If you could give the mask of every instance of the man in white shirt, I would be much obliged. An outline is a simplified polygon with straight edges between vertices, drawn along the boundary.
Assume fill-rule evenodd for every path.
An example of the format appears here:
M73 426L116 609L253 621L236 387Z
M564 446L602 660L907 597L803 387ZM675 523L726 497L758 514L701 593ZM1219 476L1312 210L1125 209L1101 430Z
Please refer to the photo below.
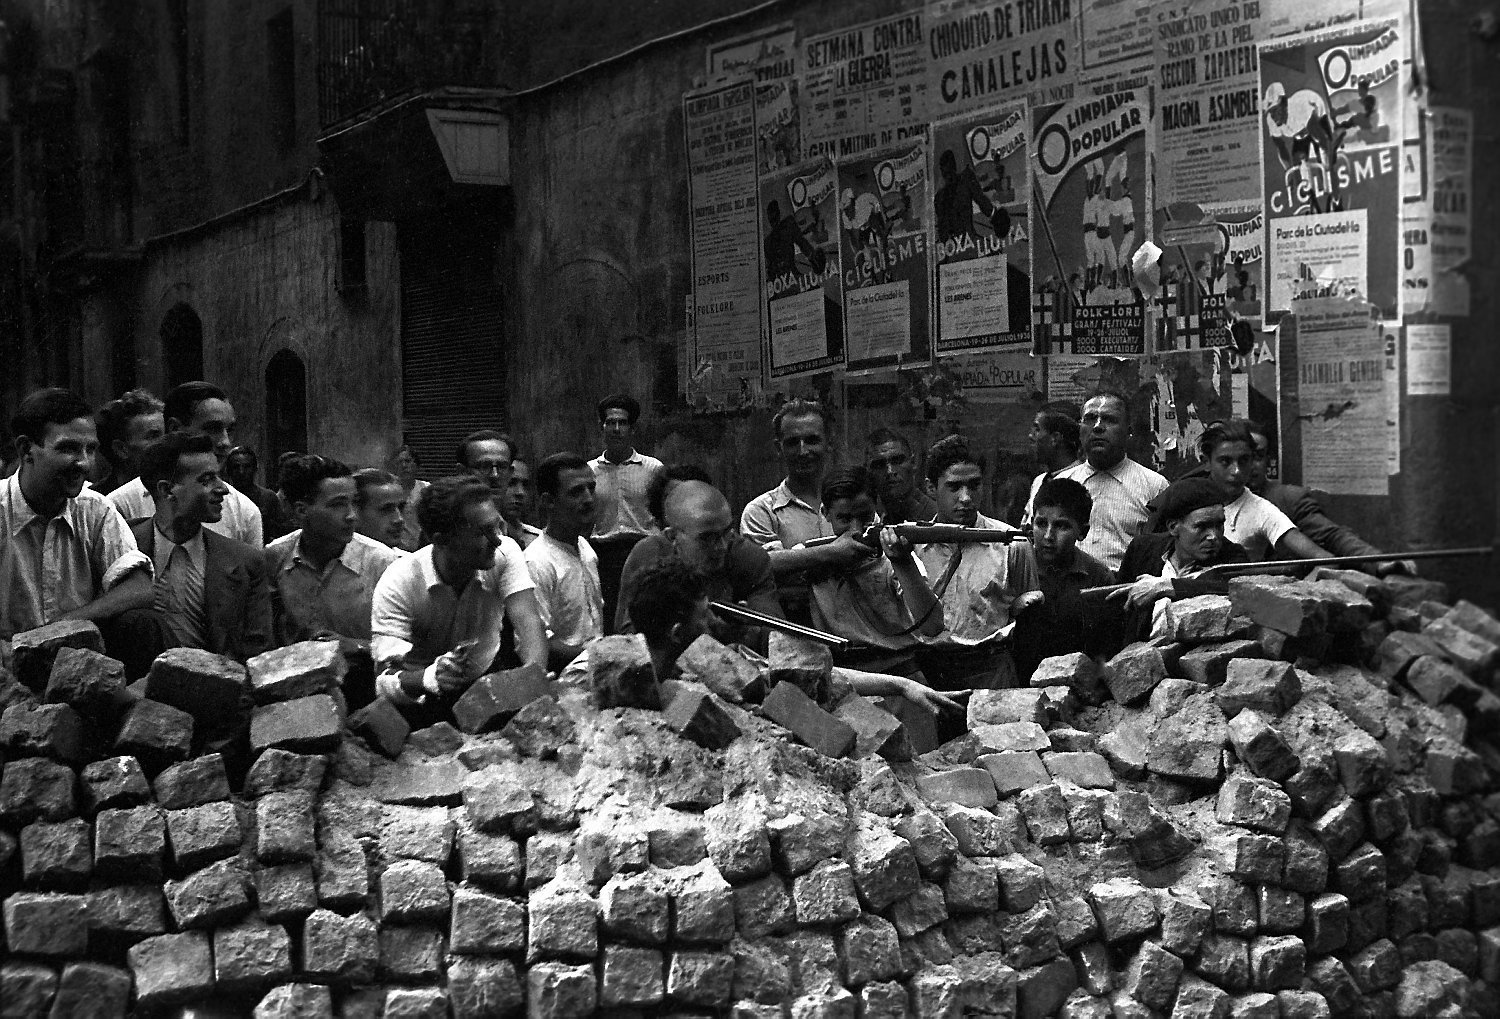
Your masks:
M19 458L18 470L0 483L0 638L9 639L15 634L60 620L85 619L100 624L110 645L109 622L134 610L148 610L152 602L152 572L150 559L140 551L133 535L105 497L85 487L98 447L93 411L80 397L64 389L45 389L28 395L11 422ZM111 647L111 652L124 661L124 653Z
M1209 476L1224 491L1224 537L1245 549L1251 561L1262 561L1274 558L1297 559L1331 558L1331 554L1303 534L1289 517L1268 500L1256 494L1248 488L1257 455L1252 423L1242 418L1210 423L1200 441L1200 449L1209 467Z
M1125 550L1131 540L1141 532L1149 514L1148 504L1168 486L1167 478L1135 462L1125 454L1132 430L1130 405L1126 397L1116 392L1100 392L1085 401L1080 427L1080 439L1085 461L1056 475L1083 483L1093 502L1088 534L1076 545L1117 573Z
M1022 529L1029 528L1036 495L1044 482L1058 476L1064 471L1082 464L1080 456L1080 431L1078 419L1070 412L1054 409L1045 409L1035 414L1029 435L1037 461L1044 469L1032 481L1022 519Z
M512 460L510 475L501 509L505 521L507 533L525 550L543 533L541 529L527 522L527 518L533 516L536 503L535 484L531 467L527 460L518 456Z
M423 492L418 509L422 528L433 543L389 566L375 589L371 613L372 654L378 670L376 692L404 709L427 708L419 717L448 714L454 699L490 668L500 647L503 622L509 621L515 633L516 650L525 667L546 668L548 649L529 574L519 546L503 533L503 521L488 485L474 477L456 476L436 480Z
M558 671L574 659L587 642L604 635L604 603L600 585L598 556L584 535L594 523L596 477L589 462L574 453L558 453L545 458L537 468L536 481L540 503L548 523L542 535L525 548L525 559L536 589L537 604L549 638L549 667Z
M195 381L180 385L167 394L165 406L167 432L182 430L210 437L221 471L233 444L233 436L237 421L235 411L224 390L207 382ZM205 524L210 530L258 549L263 547L263 525L261 511L251 499L231 487L223 502L223 513L219 520ZM109 498L127 521L134 521L155 514L154 500L138 476L110 493Z
M658 530L649 510L647 492L651 479L664 465L659 459L639 452L634 446L634 430L641 414L639 402L629 394L618 393L605 396L596 407L604 444L603 454L588 462L597 482L595 511L590 540L598 555L600 576L607 620L615 618L621 573L631 550L638 541Z

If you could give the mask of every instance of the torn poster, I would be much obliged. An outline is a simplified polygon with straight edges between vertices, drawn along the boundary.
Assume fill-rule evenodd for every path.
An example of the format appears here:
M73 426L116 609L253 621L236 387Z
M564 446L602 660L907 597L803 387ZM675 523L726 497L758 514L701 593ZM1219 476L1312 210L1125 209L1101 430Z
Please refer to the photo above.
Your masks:
M1367 302L1332 298L1295 300L1298 400L1303 484L1335 494L1358 495L1388 495L1386 391L1384 378L1385 354L1383 333Z
M1407 394L1415 396L1448 396L1451 392L1451 330L1448 324L1408 324L1406 328L1406 346Z

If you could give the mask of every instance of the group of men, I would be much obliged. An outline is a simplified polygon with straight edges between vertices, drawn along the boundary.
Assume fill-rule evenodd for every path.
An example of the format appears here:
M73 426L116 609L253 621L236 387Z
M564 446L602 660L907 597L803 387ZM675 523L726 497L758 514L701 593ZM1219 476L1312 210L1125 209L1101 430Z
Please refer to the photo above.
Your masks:
M237 415L222 388L192 381L158 399L137 389L95 413L79 396L57 388L31 394L14 417L18 468L0 484L0 638L63 619L91 619L133 679L166 647L198 647L242 661L276 646L311 639L338 640L351 659L350 702L384 696L415 720L440 718L476 678L500 668L575 675L591 641L611 632L640 633L662 677L700 633L764 654L768 629L710 611L715 601L822 628L849 639L836 661L856 690L896 696L926 712L955 705L940 693L1021 683L1044 657L1078 650L1099 654L1158 629L1168 599L1223 588L1210 566L1272 556L1308 558L1372 550L1326 518L1310 493L1264 480L1265 435L1246 421L1215 422L1203 433L1203 471L1174 483L1126 456L1132 406L1121 393L1099 393L1078 408L1050 407L1036 414L1030 436L1040 467L1019 529L983 513L985 458L960 435L947 436L918 458L905 436L884 428L869 435L861 465L832 470L829 413L818 403L794 398L772 421L785 478L738 513L700 466L664 464L634 448L640 406L626 394L607 397L597 407L604 452L592 459L562 451L530 463L510 435L477 431L458 442L453 472L427 483L406 446L383 468L359 469L317 454L288 454L278 461L275 491L259 487L233 439ZM1129 584L1104 599L1082 593L1117 581ZM95 470L102 445L111 470Z

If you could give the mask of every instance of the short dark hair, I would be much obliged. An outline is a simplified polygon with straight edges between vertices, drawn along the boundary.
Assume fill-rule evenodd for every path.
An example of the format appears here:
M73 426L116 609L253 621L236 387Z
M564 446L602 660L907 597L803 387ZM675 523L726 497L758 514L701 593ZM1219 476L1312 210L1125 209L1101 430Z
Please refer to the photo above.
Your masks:
M1127 422L1131 420L1133 405L1130 397L1118 389L1101 387L1089 395L1085 401L1096 398L1109 398L1117 401L1122 405Z
M1037 416L1041 428L1051 434L1058 436L1075 456L1081 448L1079 418L1054 410L1042 410Z
M773 417L773 434L779 441L783 421L788 417L819 416L823 424L825 431L831 427L832 419L828 410L820 401L798 398L792 398L783 403Z
M926 461L928 479L935 485L945 472L956 464L965 463L972 463L983 469L983 463L976 455L972 454L966 437L960 434L952 434L933 444L927 452Z
M451 475L436 479L422 491L417 508L417 516L420 527L431 537L452 535L464 522L465 509L471 504L491 501L493 493L483 481L471 475Z
M826 506L839 499L854 499L861 495L874 496L870 483L868 473L864 467L857 465L835 471L826 476L821 487L820 497L822 504Z
M650 643L659 643L667 639L673 626L689 620L698 602L706 593L703 578L677 557L668 557L641 573L628 603L628 612L632 625Z
M664 504L667 490L673 482L694 481L712 484L712 478L706 470L697 464L675 464L661 468L654 472L647 486L647 499L648 509L653 519L662 527L666 527Z
M598 420L602 424L606 418L606 412L610 409L621 409L626 412L629 424L634 425L640 417L641 409L639 402L632 396L622 393L615 393L607 396L598 402L597 407Z
M356 505L363 506L367 500L367 489L388 485L400 485L399 479L393 474L380 468L368 467L355 471L352 475L356 483Z
M15 437L25 437L37 445L43 445L47 425L64 425L81 418L93 419L93 412L88 403L70 390L55 387L38 390L30 394L23 400L11 421L11 428Z
M455 463L467 465L468 447L473 443L484 441L500 441L505 443L513 460L520 453L514 441L508 434L491 429L481 429L468 434L458 442L455 451Z
M190 421L198 405L209 399L229 400L228 395L222 388L202 380L182 383L167 393L165 400L165 416L185 425Z
M350 467L341 461L316 454L304 454L281 466L279 478L282 491L289 503L312 502L317 498L319 487L324 480L351 477L353 473Z
M1086 530L1089 525L1093 501L1085 486L1074 480L1066 478L1052 478L1042 484L1034 497L1032 514L1044 506L1059 508L1077 524L1081 530Z
M252 447L243 445L239 445L232 448L226 456L226 461L230 458L238 456L247 456L251 459L252 465L258 466L258 455Z
M132 419L149 414L164 413L165 405L154 394L144 388L138 388L126 392L102 406L95 417L101 447L112 460L112 444L114 439L124 439L127 423Z
M547 456L535 469L533 478L538 494L557 495L562 473L567 470L590 470L588 462L584 457L572 452L559 452Z
M1252 433L1257 427L1251 422L1241 417L1211 422L1206 428L1199 441L1199 451L1205 459L1209 459L1218 445L1229 442L1245 442L1253 454L1257 452Z
M181 457L199 454L211 454L215 451L213 441L209 436L180 430L168 434L148 446L142 453L139 472L141 482L150 496L155 499L158 485L163 482L175 483L179 475Z
M867 452L872 451L878 446L892 442L899 443L909 455L912 450L910 441L901 433L888 427L881 427L870 432L866 438L865 443Z

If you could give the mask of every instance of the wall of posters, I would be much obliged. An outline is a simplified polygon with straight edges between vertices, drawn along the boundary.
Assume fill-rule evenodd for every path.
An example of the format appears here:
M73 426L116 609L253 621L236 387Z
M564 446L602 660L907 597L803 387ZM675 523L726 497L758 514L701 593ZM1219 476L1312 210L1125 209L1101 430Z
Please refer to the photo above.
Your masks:
M1152 53L1152 33L1155 19L1150 0L1078 0L1080 8L1080 31L1083 69L1091 73L1111 65L1131 66L1143 60L1149 61Z
M1031 350L1030 297L1030 228L1027 168L1029 155L1026 106L1022 101L937 122L933 127L932 142L936 171L934 192L936 352L949 353L1001 348Z
M1399 290L1398 256L1401 215L1400 171L1404 104L1401 94L1402 41L1394 20L1303 34L1260 44L1261 138L1267 225L1267 266L1264 296L1268 315L1284 314L1295 300L1319 297L1352 297L1370 300L1384 317L1396 316Z
M1361 495L1388 495L1388 432L1385 408L1385 342L1383 332L1365 301L1331 298L1298 299L1292 309L1297 319L1297 381L1303 484L1334 494Z
M1068 102L1033 107L1033 204L1036 212L1032 250L1034 353L1139 354L1145 351L1145 298L1134 286L1131 257L1148 229L1150 177L1146 158L1151 121L1149 89L1124 88L1110 93L1082 89Z
M844 289L844 330L847 368L851 373L927 362L931 358L930 259L927 216L931 200L925 141L909 144L838 163L840 240Z
M756 195L755 85L749 79L686 93L683 101L689 183L689 230L693 279L688 382L690 401L701 410L731 409L752 403L763 381L760 342L761 285L760 250Z
M838 178L831 160L823 159L761 178L760 203L770 376L774 379L828 370L844 362L842 299L843 294L839 244Z
M925 134L928 113L926 99L927 73L923 13L915 10L857 26L806 38L803 45L802 121L804 153L809 158L829 155L841 159Z
M929 41L927 65L927 99L934 118L996 106L997 102L1033 97L1042 102L1063 101L1077 74L1076 0L1000 0L930 0L925 10Z
M778 24L710 46L706 52L709 81L752 77L756 83L758 161L762 170L772 170L790 165L800 159L801 147L797 33L791 24Z

